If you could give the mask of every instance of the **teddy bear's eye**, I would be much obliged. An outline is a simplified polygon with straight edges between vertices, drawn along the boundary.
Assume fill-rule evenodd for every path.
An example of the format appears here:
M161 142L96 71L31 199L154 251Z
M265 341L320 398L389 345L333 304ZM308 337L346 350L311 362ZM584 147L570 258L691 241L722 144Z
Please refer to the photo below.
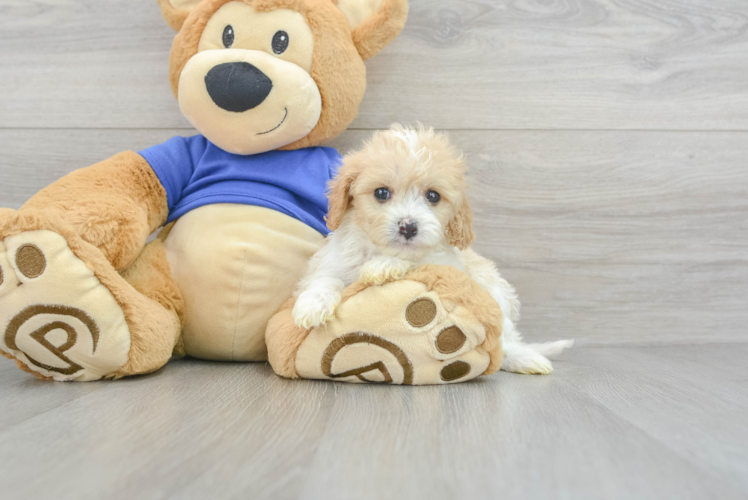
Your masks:
M375 198L381 202L383 202L389 199L391 195L390 191L388 188L384 187L380 187L375 190L374 193Z
M233 27L231 25L227 25L223 31L222 40L225 48L230 48L233 44L235 39L235 35Z
M286 51L288 47L289 43L289 37L287 32L281 30L276 32L272 40L272 49L275 54L279 55Z
M429 190L426 194L426 197L429 202L433 204L436 204L440 201L441 197L439 193L433 190Z

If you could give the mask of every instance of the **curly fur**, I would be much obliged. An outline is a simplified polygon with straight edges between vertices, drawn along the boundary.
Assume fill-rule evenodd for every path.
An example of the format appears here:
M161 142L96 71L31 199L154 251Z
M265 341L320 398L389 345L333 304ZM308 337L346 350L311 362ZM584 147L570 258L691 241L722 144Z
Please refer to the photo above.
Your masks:
M412 129L394 124L389 130L377 132L360 150L346 157L337 177L331 184L328 226L333 231L324 247L312 258L307 274L299 285L293 315L298 326L312 328L324 323L342 300L345 287L358 280L366 284L379 284L406 276L412 269L429 264L449 265L465 273L492 296L498 305L491 318L502 325L503 369L520 373L551 373L552 365L543 354L557 354L570 345L569 340L545 344L525 344L516 326L520 306L515 290L500 274L493 263L474 252L470 246L474 239L472 211L466 196L465 157L450 144L447 136L422 127ZM407 239L402 232L404 222L417 225L417 234ZM391 197L385 201L376 199L374 193L379 188L388 188ZM427 201L426 193L436 191L441 197L437 204ZM487 338L488 350L495 349L496 335ZM498 368L495 355L489 370ZM441 290L449 295L449 286Z

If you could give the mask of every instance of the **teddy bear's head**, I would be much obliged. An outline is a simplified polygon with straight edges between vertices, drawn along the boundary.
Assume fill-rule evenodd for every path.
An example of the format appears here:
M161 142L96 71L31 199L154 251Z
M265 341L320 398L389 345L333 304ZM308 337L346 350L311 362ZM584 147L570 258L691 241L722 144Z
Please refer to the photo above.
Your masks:
M186 118L211 142L228 152L245 155L260 153L276 149L296 149L325 143L343 131L356 116L367 83L364 60L377 53L400 33L407 15L407 0L158 0L167 23L179 32L174 41L170 63L170 78L172 89Z

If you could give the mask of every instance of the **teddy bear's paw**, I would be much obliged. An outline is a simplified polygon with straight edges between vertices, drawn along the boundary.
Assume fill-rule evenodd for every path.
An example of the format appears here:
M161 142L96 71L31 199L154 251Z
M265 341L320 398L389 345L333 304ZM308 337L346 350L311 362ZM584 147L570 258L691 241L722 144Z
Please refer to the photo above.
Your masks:
M42 377L62 381L73 380L82 381L95 380L115 371L127 362L130 348L130 336L123 312L110 291L103 285L88 266L74 254L63 237L51 230L34 230L7 237L0 243L0 349L18 360L29 370Z
M327 379L350 382L377 382L410 385L455 383L470 380L484 373L489 366L490 356L481 346L487 337L485 327L465 308L443 302L438 295L419 282L404 280L365 289L339 305L335 319L323 326L312 330L301 345L296 357L296 370L302 378Z

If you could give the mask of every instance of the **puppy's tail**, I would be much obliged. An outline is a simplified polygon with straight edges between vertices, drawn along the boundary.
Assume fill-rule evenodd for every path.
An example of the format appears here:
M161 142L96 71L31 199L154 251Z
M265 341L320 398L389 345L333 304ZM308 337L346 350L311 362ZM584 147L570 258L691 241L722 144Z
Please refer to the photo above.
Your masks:
M562 341L557 341L541 343L526 344L529 348L548 358L553 358L561 354L564 350L573 346L575 340L560 340Z

